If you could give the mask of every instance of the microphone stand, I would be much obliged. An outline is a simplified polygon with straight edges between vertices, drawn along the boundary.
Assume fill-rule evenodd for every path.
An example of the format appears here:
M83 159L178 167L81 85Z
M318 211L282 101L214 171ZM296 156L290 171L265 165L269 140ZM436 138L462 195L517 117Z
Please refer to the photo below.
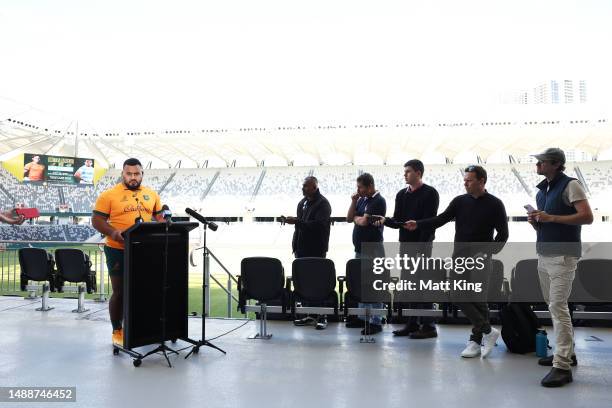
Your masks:
M203 226L203 265L202 274L203 282L202 289L203 287L202 300L202 317L201 336L201 340L193 342L194 345L189 353L185 357L186 360L191 354L198 354L200 347L205 346L215 349L227 355L225 351L205 339L206 299L207 277L209 272L208 269L209 253L206 244L207 222L203 222L199 219Z

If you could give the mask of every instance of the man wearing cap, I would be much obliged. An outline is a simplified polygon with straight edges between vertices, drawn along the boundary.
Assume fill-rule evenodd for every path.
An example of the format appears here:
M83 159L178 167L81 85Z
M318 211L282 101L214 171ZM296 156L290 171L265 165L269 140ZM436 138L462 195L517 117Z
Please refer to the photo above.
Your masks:
M535 156L537 160L536 166L537 174L546 178L537 185L538 190L536 198L537 210L528 212L528 220L537 232L538 274L544 298L548 305L552 320L556 338L555 355L551 357L540 359L538 364L552 367L551 371L541 380L541 385L547 387L559 387L572 382L571 366L578 365L574 352L574 334L568 303L578 261L581 255L581 225L593 223L593 215L583 187L578 180L564 174L566 158L562 149L550 148Z

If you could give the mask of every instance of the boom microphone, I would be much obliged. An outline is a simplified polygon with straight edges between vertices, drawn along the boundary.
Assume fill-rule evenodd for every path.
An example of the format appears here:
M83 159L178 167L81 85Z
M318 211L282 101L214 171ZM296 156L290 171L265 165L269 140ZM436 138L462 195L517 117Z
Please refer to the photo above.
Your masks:
M185 211L186 213L194 218L203 224L207 225L212 231L216 231L218 227L219 226L215 223L211 221L206 220L204 217L195 211L189 208L186 208Z

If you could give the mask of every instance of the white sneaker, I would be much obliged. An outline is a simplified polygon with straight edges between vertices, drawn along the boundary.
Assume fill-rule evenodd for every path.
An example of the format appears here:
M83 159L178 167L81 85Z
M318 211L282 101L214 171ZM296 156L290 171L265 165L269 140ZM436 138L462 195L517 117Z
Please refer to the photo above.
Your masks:
M483 345L482 358L486 358L492 351L496 344L496 342L500 335L500 331L492 327L490 334L483 334Z
M461 357L466 358L473 358L479 356L481 353L481 348L480 344L470 340L467 344L466 348L461 352Z

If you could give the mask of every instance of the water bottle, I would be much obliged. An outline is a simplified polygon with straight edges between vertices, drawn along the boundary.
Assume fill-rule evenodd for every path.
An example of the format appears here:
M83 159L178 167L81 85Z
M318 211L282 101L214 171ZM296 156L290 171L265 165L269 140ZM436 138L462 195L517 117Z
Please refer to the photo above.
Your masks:
M539 330L536 334L536 355L540 358L548 357L547 356L548 352L547 348L548 344L547 334L545 330Z

